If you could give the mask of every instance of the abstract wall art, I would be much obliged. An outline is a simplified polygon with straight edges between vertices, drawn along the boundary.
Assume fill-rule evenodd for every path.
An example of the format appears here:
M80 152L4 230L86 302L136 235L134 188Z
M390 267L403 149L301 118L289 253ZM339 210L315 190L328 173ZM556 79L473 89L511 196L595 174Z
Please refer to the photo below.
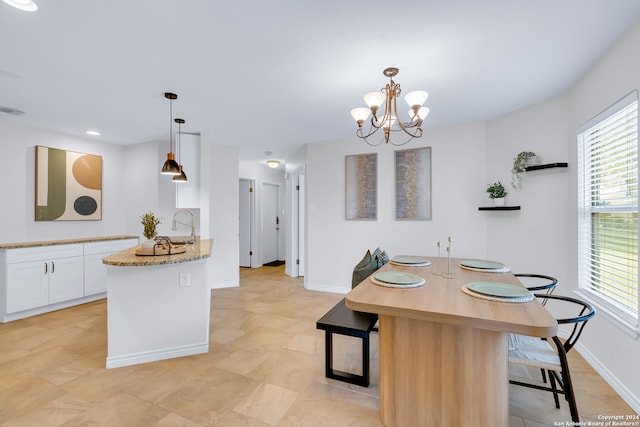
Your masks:
M431 147L425 147L414 149L395 151L396 208L396 220L431 220Z
M81 153L40 146L36 146L36 160L35 221L95 220L101 220L102 208L102 156Z
M372 154L350 155L346 157L345 171L346 185L346 220L375 220L377 213L377 154Z

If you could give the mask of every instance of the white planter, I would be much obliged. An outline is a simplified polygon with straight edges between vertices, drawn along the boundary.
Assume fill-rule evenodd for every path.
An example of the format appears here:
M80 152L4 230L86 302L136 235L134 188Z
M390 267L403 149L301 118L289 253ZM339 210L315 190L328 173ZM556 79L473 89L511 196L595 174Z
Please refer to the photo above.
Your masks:
M505 198L494 198L494 206L499 207L504 206L505 204Z
M156 243L155 240L151 239L145 241L141 243L141 248L145 250L152 250L154 247Z

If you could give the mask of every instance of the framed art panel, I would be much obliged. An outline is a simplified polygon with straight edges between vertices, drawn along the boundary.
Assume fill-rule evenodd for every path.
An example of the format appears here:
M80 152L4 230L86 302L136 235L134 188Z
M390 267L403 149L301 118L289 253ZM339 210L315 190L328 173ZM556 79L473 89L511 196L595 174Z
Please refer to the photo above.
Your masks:
M396 195L396 220L431 220L431 147L422 148L403 150L395 152L395 173Z
M346 157L345 167L346 195L346 220L375 220L377 217L377 154L372 154L350 155Z
M91 220L101 220L102 202L102 156L87 154L40 146L36 146L36 158L35 221Z

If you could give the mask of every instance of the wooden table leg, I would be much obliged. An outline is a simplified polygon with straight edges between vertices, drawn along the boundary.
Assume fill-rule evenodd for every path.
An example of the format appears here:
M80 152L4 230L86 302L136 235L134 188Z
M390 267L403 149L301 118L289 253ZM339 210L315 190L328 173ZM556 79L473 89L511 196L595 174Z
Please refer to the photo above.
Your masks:
M379 315L380 380L380 420L388 427L435 426L508 426L508 374L507 333L390 316Z

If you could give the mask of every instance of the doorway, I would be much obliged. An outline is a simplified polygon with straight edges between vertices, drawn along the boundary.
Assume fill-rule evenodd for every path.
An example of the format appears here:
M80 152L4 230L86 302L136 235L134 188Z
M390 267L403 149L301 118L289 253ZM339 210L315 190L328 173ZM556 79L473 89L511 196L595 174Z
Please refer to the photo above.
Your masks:
M262 265L281 260L280 259L280 202L279 198L280 188L279 184L263 183L262 202L262 225Z

